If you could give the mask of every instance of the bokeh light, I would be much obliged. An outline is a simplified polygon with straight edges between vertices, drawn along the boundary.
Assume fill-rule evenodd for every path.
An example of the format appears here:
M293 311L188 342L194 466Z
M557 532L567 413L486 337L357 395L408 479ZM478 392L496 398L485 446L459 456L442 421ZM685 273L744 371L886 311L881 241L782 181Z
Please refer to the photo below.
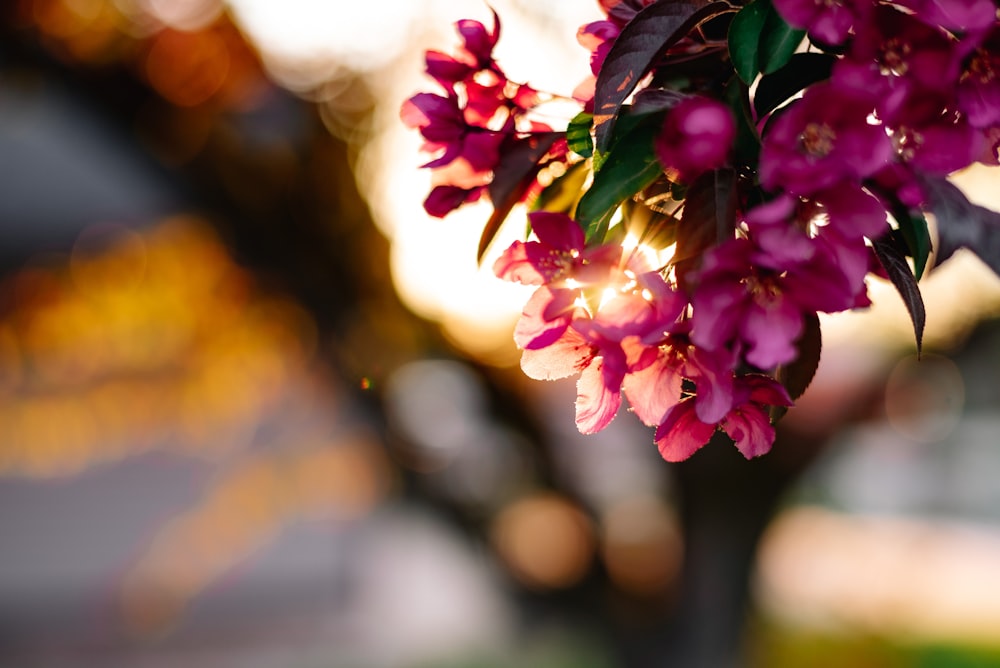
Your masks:
M145 233L107 225L85 229L69 258L31 267L8 278L0 288L10 306L1 324L0 353L11 359L4 376L7 399L0 408L0 420L9 427L0 438L2 472L36 476L73 474L87 466L158 446L204 456L215 456L242 445L257 422L277 402L293 376L302 372L315 351L315 326L303 309L285 298L253 293L249 276L233 264L208 228L196 219L180 218L167 221Z
M528 496L511 504L497 516L491 532L498 554L515 577L526 586L543 590L569 587L577 583L586 575L594 556L595 540L590 522L579 508L567 499L551 494Z
M601 517L601 543L602 559L612 581L620 589L634 596L645 597L661 596L676 586L683 560L683 539L678 521L664 501L654 496L640 496L621 500L608 508Z

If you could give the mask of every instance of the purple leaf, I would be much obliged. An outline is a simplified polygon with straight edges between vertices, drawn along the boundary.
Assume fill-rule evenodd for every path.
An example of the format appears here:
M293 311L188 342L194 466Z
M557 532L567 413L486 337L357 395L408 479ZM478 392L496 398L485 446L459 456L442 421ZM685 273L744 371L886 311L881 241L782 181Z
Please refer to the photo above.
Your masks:
M897 245L893 243L890 235L872 241L873 249L880 262L885 269L890 280L899 292L910 315L914 328L918 355L922 346L922 337L925 324L925 310L921 294L917 282L907 262L904 254Z
M729 169L720 169L705 173L696 179L688 188L681 217L676 232L676 246L673 260L678 281L682 286L687 286L689 273L696 269L704 252L727 239L732 238L735 222L735 173Z
M779 366L776 371L775 377L786 389L790 398L794 400L802 396L814 378L821 358L822 342L819 318L814 313L804 317L804 332L796 343L798 355L794 361ZM788 411L786 406L774 405L770 410L772 421L777 421Z
M927 198L927 205L936 218L939 239L937 246L935 263L939 264L946 260L960 247L969 248L996 273L1000 276L1000 213L970 202L959 188L943 178L924 177L921 182Z
M477 261L481 262L485 253L500 227L515 204L523 197L534 181L540 167L540 162L558 139L565 136L565 133L549 132L535 134L528 138L519 140L508 150L502 151L502 157L494 172L494 177L489 186L489 193L494 209L484 228L481 236L477 253Z
M707 4L699 2L668 2L656 2L644 8L623 29L611 48L597 77L594 101L594 119L596 146L599 151L605 151L610 141L612 125L620 107L641 80L668 48L679 41L701 22L733 8L726 2L714 2Z

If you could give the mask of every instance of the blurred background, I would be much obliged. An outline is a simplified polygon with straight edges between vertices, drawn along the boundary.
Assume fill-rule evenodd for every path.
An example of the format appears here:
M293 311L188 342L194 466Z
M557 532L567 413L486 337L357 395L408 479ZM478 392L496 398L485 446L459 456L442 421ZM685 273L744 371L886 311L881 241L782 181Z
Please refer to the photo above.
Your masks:
M422 50L455 46L454 20L491 20L488 6L464 0L285 0L18 0L4 5L0 30L0 666L327 668L710 666L1000 666L1000 282L972 256L956 257L923 281L929 316L924 354L918 362L904 308L890 286L870 285L877 309L825 320L823 360L814 384L783 422L773 454L748 463L726 443L714 443L681 466L660 461L650 431L625 414L599 435L581 438L573 425L574 382L539 383L522 377L510 333L527 293L490 276L492 258L524 229L512 223L479 270L474 252L487 209L470 207L442 221L427 219L420 205L431 184L418 165L420 140L397 120L400 102L431 84L422 77ZM599 17L598 2L494 0L504 26L496 55L510 78L565 95L588 73L587 52L574 42L577 26ZM980 168L956 178L971 198L997 209L996 172Z

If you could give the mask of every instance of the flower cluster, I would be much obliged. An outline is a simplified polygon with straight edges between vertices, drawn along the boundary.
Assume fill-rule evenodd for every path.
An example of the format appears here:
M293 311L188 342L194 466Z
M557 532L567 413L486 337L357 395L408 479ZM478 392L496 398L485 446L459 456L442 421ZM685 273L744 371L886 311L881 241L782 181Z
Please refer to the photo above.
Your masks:
M494 13L494 28L488 31L481 22L470 20L459 21L456 26L464 44L454 56L433 50L426 53L426 72L443 88L444 94L420 93L405 101L401 113L402 121L412 128L418 129L425 140L424 150L438 155L422 167L434 169L434 187L423 205L429 214L441 218L463 204L479 199L490 182L502 156L518 152L519 148L531 142L531 135L552 134L552 127L530 118L529 113L543 101L539 93L527 85L510 82L491 54L499 38L499 20ZM551 147L545 144L551 160L565 154L564 145Z
M868 306L866 281L871 274L893 281L909 310L919 348L925 316L917 284L932 251L925 212L934 212L939 227L938 263L959 246L969 246L1000 272L1000 214L971 205L944 178L974 162L997 165L1000 140L1000 24L994 0L753 0L743 6L676 0L600 0L604 18L580 27L578 41L591 52L591 75L575 88L581 112L561 131L525 121L541 94L508 81L490 55L499 33L472 21L457 24L465 43L458 58L429 52L426 69L447 95L418 94L404 104L403 119L423 133L442 179L426 204L438 216L487 190L503 217L510 211L510 193L527 202L532 239L513 243L493 266L499 278L537 286L514 330L525 374L538 380L577 376L576 424L585 434L608 426L623 402L655 432L654 440L665 460L689 458L721 429L747 458L767 453L774 441L773 421L808 385L819 359L819 314ZM562 169L543 190L538 176L556 161ZM547 139L527 161L517 142L536 142ZM484 231L483 246L491 241L495 225Z

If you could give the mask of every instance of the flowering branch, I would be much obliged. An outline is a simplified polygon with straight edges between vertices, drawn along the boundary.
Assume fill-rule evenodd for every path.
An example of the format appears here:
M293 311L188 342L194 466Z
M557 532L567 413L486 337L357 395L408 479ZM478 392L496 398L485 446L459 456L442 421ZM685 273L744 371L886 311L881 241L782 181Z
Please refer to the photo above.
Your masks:
M932 253L926 213L933 213L939 229L938 264L959 247L969 247L1000 274L1000 214L970 204L945 177L975 162L997 165L1000 139L1000 26L993 0L754 0L745 4L680 0L601 0L604 17L580 28L577 40L591 52L591 73L573 93L581 110L559 130L538 119L537 109L549 96L509 80L491 54L501 34L497 15L491 29L476 21L457 22L462 44L454 55L428 51L426 69L442 92L416 94L403 105L402 120L423 134L435 182L424 209L438 217L486 195L495 207L479 244L479 259L517 203L526 203L532 238L509 246L493 266L497 277L537 287L514 330L526 375L543 380L577 376L576 424L582 433L598 432L612 422L624 398L638 418L655 429L654 439L665 460L687 459L721 429L748 459L768 452L774 440L773 420L806 389L820 358L818 315L869 306L866 279L871 274L892 280L909 310L919 350L925 315L918 284Z

